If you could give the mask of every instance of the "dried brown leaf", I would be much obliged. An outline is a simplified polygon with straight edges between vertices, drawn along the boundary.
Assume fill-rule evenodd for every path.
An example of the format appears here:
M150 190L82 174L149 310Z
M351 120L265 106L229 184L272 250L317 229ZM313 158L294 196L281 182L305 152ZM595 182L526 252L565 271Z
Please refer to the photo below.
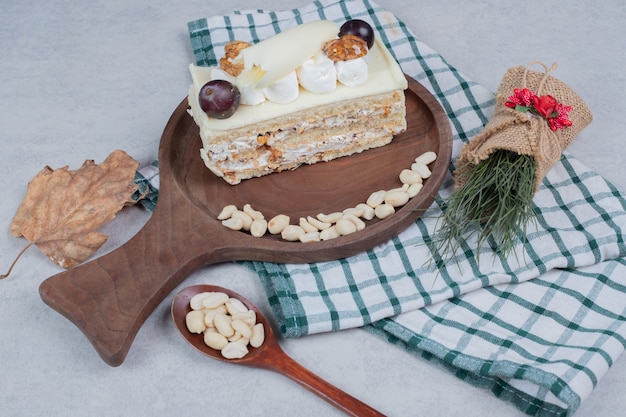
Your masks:
M81 168L71 172L67 166L56 170L46 167L29 182L26 195L10 225L11 235L24 237L35 245L54 262L65 268L69 268L87 259L107 240L106 236L95 230L113 218L130 200L131 195L138 189L133 179L139 163L123 151L117 150L110 154L102 164L98 165L92 160L85 161Z

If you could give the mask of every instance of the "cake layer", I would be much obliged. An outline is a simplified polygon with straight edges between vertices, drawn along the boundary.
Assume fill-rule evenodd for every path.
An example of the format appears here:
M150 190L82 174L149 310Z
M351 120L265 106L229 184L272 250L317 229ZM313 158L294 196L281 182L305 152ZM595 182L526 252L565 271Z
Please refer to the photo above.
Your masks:
M222 177L231 184L236 184L245 179L296 168L300 165L326 161L388 144L395 134L406 131L404 92L395 91L370 97L364 97L330 105L320 106L297 113L212 136L212 141L206 142L200 152L205 164L217 175Z

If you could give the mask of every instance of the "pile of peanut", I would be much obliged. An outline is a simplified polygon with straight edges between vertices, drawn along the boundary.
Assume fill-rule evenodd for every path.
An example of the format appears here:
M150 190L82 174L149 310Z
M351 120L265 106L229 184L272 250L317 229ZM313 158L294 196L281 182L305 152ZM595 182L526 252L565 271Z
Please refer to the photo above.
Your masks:
M217 217L226 228L245 231L256 237L262 237L268 232L273 235L280 235L282 239L289 241L316 242L329 240L361 230L366 226L366 221L376 218L383 219L395 213L396 209L404 205L419 193L423 186L423 181L431 176L429 165L436 160L437 156L435 152L430 151L424 153L416 158L410 169L403 169L399 175L401 187L389 190L381 190L373 192L365 202L339 212L327 214L321 213L316 216L299 217L298 224L291 224L291 218L284 214L277 215L268 221L262 213L252 208L250 204L245 204L241 211L234 205L229 205L223 208Z
M221 352L222 356L227 359L240 359L249 353L248 346L259 347L263 344L265 338L264 327L262 323L256 323L256 314L253 310L249 310L239 299L230 297L222 292L203 292L193 296L190 301L191 310L186 316L186 327L192 333L203 334L205 344L210 347Z

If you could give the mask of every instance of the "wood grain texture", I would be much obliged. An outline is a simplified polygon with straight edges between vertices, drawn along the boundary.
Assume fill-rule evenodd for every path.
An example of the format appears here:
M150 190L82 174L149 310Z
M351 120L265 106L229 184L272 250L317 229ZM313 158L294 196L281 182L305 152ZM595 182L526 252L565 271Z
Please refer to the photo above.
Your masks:
M197 127L187 112L186 98L177 107L164 129L159 148L160 194L156 209L146 224L131 240L109 254L46 279L39 287L42 300L75 324L87 337L103 360L113 367L123 362L140 327L158 304L184 279L201 266L235 260L255 260L285 263L307 263L344 258L369 249L390 239L409 226L431 205L449 168L452 144L449 120L437 101L423 86L411 79L406 93L408 129L386 146L343 158L249 180L233 186L214 176L204 165L199 156L201 144ZM300 216L339 211L365 201L372 191L399 187L398 173L410 166L415 157L427 151L436 151L438 158L431 167L432 173L420 193L387 219L369 221L364 230L329 241L311 243L287 242L270 235L260 238L225 228L215 217L225 205L234 204L241 208L246 202L269 218L280 213L290 215L294 224Z
M226 288L209 285L196 285L185 288L174 297L171 308L171 312L174 323L187 342L201 353L215 359L226 362L260 368L283 374L349 415L356 417L383 417L384 415L358 399L352 396L318 376L297 362L284 352L280 346L267 319L257 307L244 297ZM241 359L225 359L220 352L209 347L205 344L203 335L189 332L186 323L186 314L191 311L190 301L193 296L203 292L223 292L243 302L249 310L255 311L257 323L263 323L265 335L265 342L257 348L249 347L249 353Z

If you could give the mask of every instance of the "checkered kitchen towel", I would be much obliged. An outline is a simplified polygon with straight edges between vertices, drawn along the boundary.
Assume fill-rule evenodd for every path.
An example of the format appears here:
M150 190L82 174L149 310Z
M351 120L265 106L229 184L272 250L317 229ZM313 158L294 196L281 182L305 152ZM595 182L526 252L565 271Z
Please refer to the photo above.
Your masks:
M427 241L435 229L443 203L453 186L450 174L434 204L422 218L397 237L365 253L337 261L311 264L243 263L259 274L282 332L289 337L362 326L424 358L445 364L458 377L486 388L533 416L572 415L621 353L626 343L626 265L622 258L626 253L622 231L626 225L626 201L612 185L567 154L548 174L535 198L538 219L514 256L504 259L488 248L480 248L480 264L474 242L461 242L463 250L448 266L435 271L428 260L442 257ZM426 86L441 103L452 123L454 144L453 163L462 145L480 132L493 112L494 94L468 79L412 34L400 20L371 1L322 0L298 9L277 12L245 11L189 22L190 38L198 65L215 65L225 43L232 39L257 41L299 23L326 18L340 23L352 17L370 21L407 74Z

